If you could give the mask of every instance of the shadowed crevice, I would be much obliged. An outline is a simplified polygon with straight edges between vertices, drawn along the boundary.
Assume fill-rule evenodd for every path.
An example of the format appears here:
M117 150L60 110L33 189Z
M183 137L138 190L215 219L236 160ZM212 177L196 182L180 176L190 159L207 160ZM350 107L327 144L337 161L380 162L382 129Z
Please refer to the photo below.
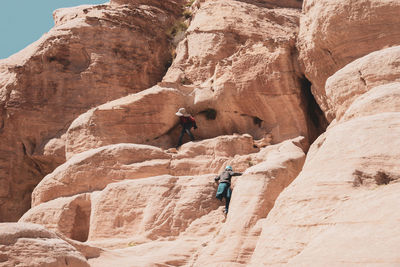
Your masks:
M311 91L311 87L312 85L310 81L304 76L300 80L301 86L302 100L305 111L307 118L307 124L309 140L310 144L314 142L321 134L325 132L329 124L323 112L316 101Z

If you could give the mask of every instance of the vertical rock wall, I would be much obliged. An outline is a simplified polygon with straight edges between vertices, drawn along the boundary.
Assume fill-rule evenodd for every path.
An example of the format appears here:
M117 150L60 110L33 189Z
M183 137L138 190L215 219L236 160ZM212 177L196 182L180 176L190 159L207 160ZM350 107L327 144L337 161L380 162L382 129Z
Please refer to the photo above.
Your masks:
M161 79L166 70L165 65L169 60L167 28L175 21L176 14L180 14L180 3L175 1L168 2L170 9L160 9L159 5L141 5L133 3L129 5L116 5L83 6L75 8L58 10L54 14L56 26L47 33L39 40L20 52L0 62L0 186L0 221L15 221L30 207L30 193L43 176L65 161L65 133L72 121L80 114L92 107L128 94L140 91L153 85Z

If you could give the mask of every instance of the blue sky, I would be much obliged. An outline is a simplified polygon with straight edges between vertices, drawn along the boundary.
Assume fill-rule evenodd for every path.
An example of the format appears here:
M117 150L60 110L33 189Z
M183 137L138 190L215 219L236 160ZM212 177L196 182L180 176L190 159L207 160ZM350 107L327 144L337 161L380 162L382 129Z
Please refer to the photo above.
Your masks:
M53 11L59 8L75 6L86 4L101 4L109 1L107 0L2 0L0 10L0 59L9 57L11 55L21 50L33 42L39 39L42 35L50 30L54 25L53 17L52 16Z

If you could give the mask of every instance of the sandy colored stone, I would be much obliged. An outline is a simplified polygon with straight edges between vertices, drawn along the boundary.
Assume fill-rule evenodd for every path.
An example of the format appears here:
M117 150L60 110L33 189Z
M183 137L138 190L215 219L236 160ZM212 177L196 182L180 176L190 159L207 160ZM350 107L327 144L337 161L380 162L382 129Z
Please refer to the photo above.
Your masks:
M273 144L301 135L309 137L315 129L309 126L306 111L307 104L302 91L301 77L294 58L296 37L298 29L299 11L295 9L272 9L239 1L201 1L193 12L193 18L183 40L179 44L176 49L176 57L162 81L179 84L194 95L192 110L198 119L200 138L211 138L222 134L239 133L249 133L257 139L271 132ZM204 116L210 108L216 111L216 118L208 121Z
M216 185L213 180L214 175L184 177L164 176L126 181L110 184L100 193L93 197L92 227L89 239L91 244L108 248L98 258L89 260L92 266L106 266L111 263L128 264L132 266L151 266L155 264L168 264L182 266L211 266L224 263L234 266L242 264L249 260L250 250L254 248L257 241L258 221L266 216L273 205L274 200L282 189L295 178L301 169L305 156L302 147L305 138L299 138L279 144L267 147L261 152L265 161L246 170L243 176L235 178L229 216L225 220L222 212L224 203L215 199ZM236 172L242 170L235 167Z
M357 118L332 126L325 134L321 135L311 147L302 171L290 186L282 192L264 223L258 243L251 260L251 266L288 264L298 266L306 266L314 263L319 266L351 265L355 264L366 265L378 263L385 265L398 265L400 260L396 244L400 242L397 223L400 215L392 209L398 205L398 197L400 170L398 163L399 157L400 112L387 112ZM388 184L379 185L375 177L379 170L389 175L393 180ZM356 169L360 174L354 175Z
M176 8L171 12L150 4L133 6L111 5L84 6L56 11L54 15L56 26L34 43L11 57L0 61L0 152L0 176L1 184L9 184L1 193L0 206L0 221L17 220L29 207L31 191L41 178L65 161L64 144L63 135L76 117L91 108L117 98L146 89L160 81L166 70L166 63L170 61L169 42L166 32L180 13L180 3L175 1L163 1Z
M103 239L108 238L123 238L129 236L142 237L155 240L164 237L168 237L172 238L177 236L182 232L196 219L209 213L218 208L218 204L212 196L216 189L213 177L209 175L199 176L177 177L167 175L142 179L130 180L109 184L97 197L92 199L93 204L92 208L91 225L89 235L89 240Z
M66 197L88 192L104 189L107 184L122 180L142 178L168 174L177 176L182 175L195 175L211 173L216 173L223 169L227 163L234 162L241 169L247 168L249 163L255 164L263 161L265 152L259 153L259 149L254 147L254 139L249 135L233 135L229 136L222 136L197 142L192 142L185 144L175 153L170 153L154 146L133 144L119 144L106 146L84 152L74 156L43 179L34 190L32 194L32 206L60 197ZM67 235L64 231L60 231Z
M283 143L269 147L269 151L265 153L265 157L264 161L247 169L242 176L238 177L235 183L227 220L213 239L201 250L197 252L197 257L190 266L244 266L249 262L252 252L255 248L261 231L260 224L270 211L274 204L275 200L286 186L287 187L296 177L301 170L305 158L305 154L299 143L300 139L283 142Z
M122 143L155 144L162 146L164 141L159 138L167 133L178 124L178 118L175 114L179 108L184 105L188 96L175 89L155 86L137 94L133 94L107 103L93 109L79 116L71 125L67 133L66 153L68 158L77 153L90 149L112 144ZM168 136L164 143L170 144L172 142Z
M352 62L339 70L326 81L326 93L331 114L335 114L336 120L341 120L344 114L353 102L367 92L369 94L358 101L358 106L363 105L364 113L368 111L375 113L386 111L390 111L392 106L398 99L396 91L399 87L393 84L386 88L387 83L400 82L400 46L396 46L378 51L369 54ZM357 116L357 107L353 107L352 111L349 111L344 119L347 120L351 117ZM384 98L385 100L377 100L377 98ZM371 89L375 92L369 92Z
M349 107L344 114L341 121L347 121L352 119L356 117L367 116L387 112L400 112L400 82L395 82L375 87L371 89L366 93L358 97L354 101Z
M38 185L32 193L32 206L54 199L58 197L69 196L103 189L107 184L124 179L131 179L158 175L166 173L170 162L170 156L158 148L144 145L126 144L117 144L119 145L108 146L90 150L74 156L64 164L55 169L52 173L46 176Z
M398 15L400 11L400 4L398 1L364 0L342 0L338 1L322 0L305 0L303 6L304 15L301 19L299 36L298 41L299 56L304 68L304 72L313 85L313 94L330 121L336 116L329 110L325 92L325 83L327 79L337 71L356 59L378 50L400 44L400 29L398 26L400 19ZM361 76L366 75L362 72Z
M237 135L227 135L201 141L197 142L192 142L185 144L180 148L178 153L174 155L171 161L170 170L169 174L174 175L194 175L210 173L216 173L224 169L227 164L243 155L258 155L259 149L254 147L254 140L249 134ZM237 165L241 170L249 167L245 165L246 159L240 158L243 160L237 160Z
M19 222L28 222L42 225L51 230L58 232L71 239L83 242L87 240L90 224L91 203L89 194L84 194L71 197L58 198L52 201L47 202L30 209L29 211L22 216Z
M5 267L13 266L52 267L62 267L66 266L73 267L88 267L90 266L84 257L72 246L58 237L55 233L50 231L39 225L28 223L0 223L0 266Z

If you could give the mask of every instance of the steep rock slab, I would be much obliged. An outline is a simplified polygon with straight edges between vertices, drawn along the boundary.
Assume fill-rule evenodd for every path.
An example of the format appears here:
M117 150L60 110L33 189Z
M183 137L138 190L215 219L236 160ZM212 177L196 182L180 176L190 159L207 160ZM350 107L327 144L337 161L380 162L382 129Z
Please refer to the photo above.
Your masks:
M301 142L304 142L304 138L296 138L298 139L286 141L280 144L269 147L263 162L249 168L238 178L235 183L227 220L216 235L206 246L196 253L191 266L245 266L249 261L253 251L257 243L261 229L260 224L265 218L274 205L276 199L285 187L289 185L300 172L305 159L305 154L302 147Z
M196 133L200 138L211 138L222 134L241 133L249 133L257 139L271 132L274 144L300 135L308 136L307 117L305 113L305 102L302 97L300 75L293 58L300 14L298 9L273 9L262 7L241 1L226 0L200 1L193 13L193 18L183 40L179 44L176 50L176 57L163 80L166 83L180 84L181 89L194 94L194 102L190 106L190 110L198 120L199 128ZM215 116L208 116L211 111Z
M234 161L237 163L236 168L244 169L248 167L247 162L249 161L244 155L250 155L256 158L252 161L263 160L258 158L259 149L255 147L253 138L247 134L241 135L236 134L230 135L220 136L212 139L208 139L197 142L191 142L183 145L179 150L177 154L172 157L169 174L174 175L196 175L210 173L216 173L224 169L226 164L229 164Z
M359 100L358 106L364 101L364 114L369 109L371 114L387 111L397 111L390 108L391 106L390 102L395 102L398 98L396 90L396 83L389 86L393 89L385 88L388 83L400 82L400 46L393 47L384 49L369 54L352 62L329 77L326 83L326 93L329 106L331 113L335 115L337 121L350 119L357 116L356 107L353 107L352 111L348 110L349 106L358 98L365 94L364 100ZM387 100L372 100L383 97ZM375 92L368 92L373 89ZM348 114L344 115L345 111Z
M160 149L152 146L129 144L117 144L119 145L108 146L90 150L74 156L64 164L58 167L50 174L45 177L32 192L32 206L60 197L67 196L72 196L77 194L95 191L104 189L107 184L124 179L131 179L159 175L167 173L170 160L170 156Z
M398 163L400 159L399 147L400 121L400 110L397 112L389 112L357 118L333 126L312 145L301 173L295 180L278 198L275 205L262 226L262 232L251 262L253 266L280 264L309 265L311 261L319 265L329 265L358 264L365 265L378 263L386 265L399 264L400 260L397 248L400 242L398 222L400 218L398 213L392 211L399 203L398 197L400 169ZM386 184L380 181L379 170L390 177ZM344 249L343 244L348 248L355 248L351 252ZM322 247L316 247L324 243Z
M216 188L213 177L209 175L198 176L177 177L166 175L155 177L124 181L116 183L110 184L98 195L92 198L93 207L92 205L91 224L89 238L90 241L102 239L135 237L139 240L144 238L150 240L155 240L168 237L173 239L186 230L193 221L217 209L219 204L210 196L211 192L215 192Z
M375 87L371 89L366 93L362 95L355 99L344 114L341 121L347 121L357 117L367 116L379 113L390 112L395 112L400 111L400 82L395 82Z
M303 137L280 144L266 147L256 154L265 161L247 170L243 177L233 178L234 194L231 204L231 210L225 223L222 211L224 204L215 199L216 186L213 182L214 175L187 177L179 177L163 176L116 183L108 185L105 190L93 197L93 203L98 202L92 216L98 229L89 239L91 244L110 248L101 254L99 258L89 260L92 266L105 266L113 264L136 266L170 265L179 266L207 266L223 263L223 257L230 266L234 264L240 265L236 255L240 254L240 262L244 262L251 253L251 246L255 246L258 231L254 224L267 213L272 206L276 196L299 172L305 156L301 147L305 144Z
M31 191L41 178L65 160L64 149L64 134L72 120L92 107L131 93L140 91L153 85L160 80L165 71L165 64L170 58L166 31L173 22L180 9L179 1L164 1L175 7L172 13L151 5L133 5L125 6L113 5L85 6L69 9L62 9L54 13L56 26L36 42L20 52L0 62L0 141L0 183L2 187L0 194L0 221L17 220L29 206Z
M0 265L5 267L12 266L52 267L88 267L90 266L84 257L72 246L56 236L56 234L46 229L42 226L28 223L2 223L0 226Z
M400 29L398 26L400 22L400 2L396 1L366 0L342 0L338 1L322 0L305 0L303 6L304 15L301 19L298 46L300 53L300 60L304 66L304 70L306 75L313 85L313 93L322 109L326 114L329 120L334 119L334 114L332 114L327 103L325 91L325 81L338 70L342 68L347 64L358 58L380 49L400 44Z
M301 9L302 7L302 0L239 0L239 1L248 3L263 7L272 8L281 7L296 8Z
M44 203L31 209L20 218L19 222L28 222L42 225L49 229L62 234L68 238L79 241L84 242L87 240L89 231L91 207L90 194L83 194L71 197L59 198L55 200Z
M130 95L107 103L88 111L80 116L73 122L68 130L67 135L66 150L68 158L77 153L90 149L112 144L125 143L152 144L157 144L157 146L170 146L172 141L167 138L164 142L160 137L167 134L178 122L178 118L175 114L179 107L184 106L189 96L173 88L161 87L157 85L139 93Z
M41 203L61 197L67 197L82 193L91 192L104 189L107 184L121 180L142 178L166 174L175 175L195 175L218 172L228 163L232 161L243 169L248 168L248 162L258 163L264 159L263 154L258 155L258 148L254 147L253 138L249 135L233 135L231 136L221 136L214 139L188 143L182 146L178 153L170 153L159 148L147 145L129 144L118 144L106 146L81 153L74 156L43 179L34 190L32 194L32 206L36 206ZM40 209L35 211L29 210L30 216L34 213L40 217L37 213Z

